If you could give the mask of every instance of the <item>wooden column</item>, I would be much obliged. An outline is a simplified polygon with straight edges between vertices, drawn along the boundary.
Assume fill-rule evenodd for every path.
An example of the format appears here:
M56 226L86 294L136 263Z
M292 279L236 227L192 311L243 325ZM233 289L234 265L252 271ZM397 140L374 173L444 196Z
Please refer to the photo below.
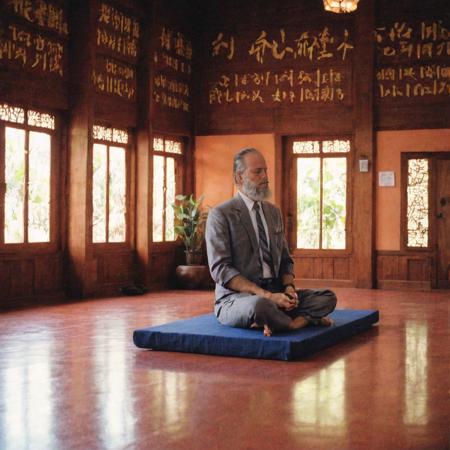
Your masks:
M71 79L70 86L72 104L69 125L69 150L68 165L69 169L68 186L67 224L68 228L67 241L67 257L69 264L69 291L71 296L82 297L90 294L93 279L96 275L93 259L89 248L91 212L92 208L88 206L88 191L91 185L91 179L89 171L89 158L91 143L91 131L93 116L92 89L90 79L94 58L94 44L93 27L95 2L73 2L71 13L72 21L71 30L83 30L75 34L72 40L70 67Z
M354 256L353 263L354 271L353 275L355 286L361 288L372 288L374 276L374 216L375 212L374 197L374 172L375 166L373 112L374 49L374 40L371 31L375 27L374 8L374 0L366 0L359 3L355 21L356 35L355 56L353 72L354 88L354 143L355 149L353 191L353 244ZM359 172L359 161L361 157L367 157L369 161L369 172Z

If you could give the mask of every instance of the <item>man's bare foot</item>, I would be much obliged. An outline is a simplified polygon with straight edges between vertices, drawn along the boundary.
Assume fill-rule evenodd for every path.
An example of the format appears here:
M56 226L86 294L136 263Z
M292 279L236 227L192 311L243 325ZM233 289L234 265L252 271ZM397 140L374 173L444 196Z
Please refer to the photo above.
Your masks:
M330 318L327 315L326 317L322 317L319 322L320 325L328 327L334 324L334 321Z
M289 329L292 330L296 330L307 326L308 324L308 322L306 318L302 316L299 316L294 319L293 319L289 325Z
M272 336L273 333L270 327L266 324L263 327L263 332L264 336L268 336L268 337ZM254 329L261 328L258 324L254 322L250 326L250 328Z

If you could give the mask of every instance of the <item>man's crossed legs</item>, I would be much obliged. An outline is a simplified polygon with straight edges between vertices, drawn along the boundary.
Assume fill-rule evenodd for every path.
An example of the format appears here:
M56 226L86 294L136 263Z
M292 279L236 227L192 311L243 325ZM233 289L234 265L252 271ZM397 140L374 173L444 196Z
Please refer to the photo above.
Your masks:
M337 300L336 296L332 291L327 289L322 290L302 289L297 291L299 305L288 311L282 310L272 301L259 296L242 292L230 295L215 306L215 313L220 323L233 327L246 328L264 328L264 335L271 335L272 332L294 330L310 325L330 326L332 322L328 315L335 309Z

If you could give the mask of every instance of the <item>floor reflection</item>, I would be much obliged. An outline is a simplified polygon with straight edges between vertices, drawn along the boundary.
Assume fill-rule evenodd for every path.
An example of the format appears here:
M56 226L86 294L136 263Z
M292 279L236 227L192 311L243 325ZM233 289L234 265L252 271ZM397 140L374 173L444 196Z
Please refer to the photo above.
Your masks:
M428 329L425 321L407 320L405 327L405 382L404 411L403 420L406 425L424 425L428 422L427 405L428 398L427 385L427 379L428 367L427 360L428 338Z
M186 428L186 420L188 413L187 382L187 375L183 373L160 370L151 370L148 375L148 380L150 384L154 386L150 400L149 406L152 418L152 428L164 432L169 432L172 436L181 435L187 432Z
M292 400L293 420L295 425L300 426L314 426L314 428L320 428L321 432L336 434L340 432L344 433L346 429L345 398L345 361L341 359L315 374L295 384L293 388Z
M126 327L123 321L116 319L110 323L103 324L102 334L96 334L94 338L95 342L95 351L94 355L96 368L95 372L96 376L95 384L99 388L98 401L99 410L101 411L99 429L101 430L102 440L110 448L119 447L125 443L135 441L135 415L130 394L130 378L129 367L126 363L127 356L126 347L122 345L122 341L128 338ZM109 344L105 347L105 342Z
M1 371L3 376L0 382L1 399L4 399L4 411L0 411L0 423L2 448L52 448L52 431L54 427L54 392L52 392L51 371L52 341L47 335L45 341L27 341L14 351L14 356L8 355L5 369Z

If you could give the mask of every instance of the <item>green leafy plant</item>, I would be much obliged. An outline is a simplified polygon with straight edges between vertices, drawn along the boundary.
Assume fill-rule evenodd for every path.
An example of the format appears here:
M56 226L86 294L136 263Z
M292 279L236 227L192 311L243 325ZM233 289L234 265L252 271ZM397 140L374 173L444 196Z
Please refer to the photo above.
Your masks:
M172 206L174 210L175 220L175 225L174 229L175 235L181 239L185 247L185 251L188 265L198 263L201 253L203 243L205 223L207 214L202 207L203 195L196 199L191 195L177 195Z

